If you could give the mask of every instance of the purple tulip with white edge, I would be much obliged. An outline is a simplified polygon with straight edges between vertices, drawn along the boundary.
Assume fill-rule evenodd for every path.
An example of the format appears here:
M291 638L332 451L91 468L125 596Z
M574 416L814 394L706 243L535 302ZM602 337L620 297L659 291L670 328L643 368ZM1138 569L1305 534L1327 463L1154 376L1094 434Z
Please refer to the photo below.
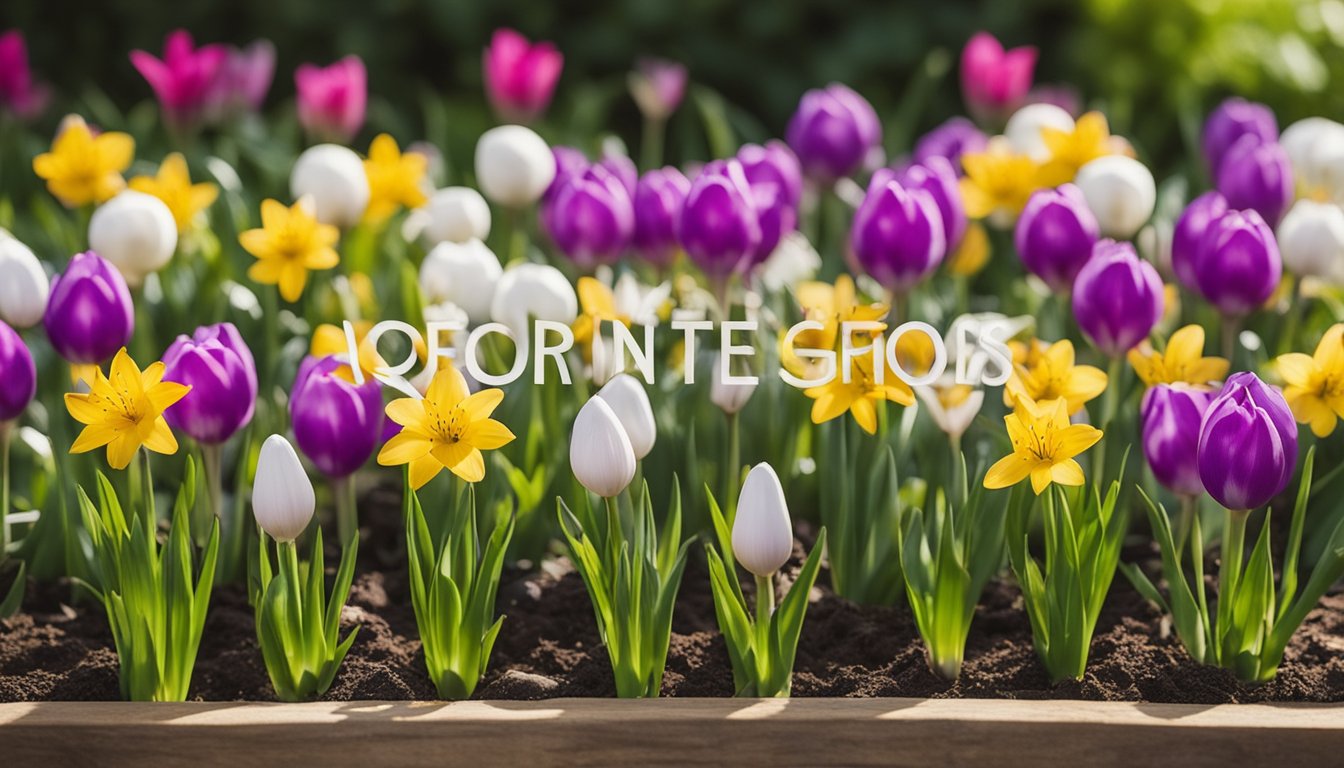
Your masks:
M1209 405L1201 425L1198 449L1199 472L1203 486L1212 497L1227 509L1237 511L1256 509L1267 504L1285 488L1291 479L1296 466L1298 445L1298 427L1279 389L1266 384L1252 372L1241 372L1230 377L1219 394Z
M1224 157L1232 146L1245 136L1250 136L1258 142L1273 142L1278 140L1279 134L1276 118L1268 106L1236 97L1223 101L1208 117L1204 125L1202 135L1202 150L1209 169L1216 177L1223 163Z
M1226 200L1218 191L1212 190L1200 195L1188 204L1176 222L1172 235L1171 254L1172 269L1179 282L1189 290L1200 292L1197 270L1197 262L1203 238L1210 225L1230 209Z
M1073 286L1072 304L1075 318L1082 331L1097 348L1113 359L1118 359L1147 338L1162 317L1164 305L1163 284L1154 266L1138 257L1132 244L1101 239L1094 247L1092 256L1079 272Z
M75 365L96 365L104 362L129 343L134 329L134 309L129 289L124 277L112 264L90 250L72 257L64 272L53 280L43 322L49 340L61 357Z
M1227 200L1230 208L1255 210L1270 226L1275 226L1291 204L1294 196L1293 173L1286 151L1277 142L1264 142L1253 136L1244 136L1225 153L1217 175L1217 188Z
M880 145L882 134L880 122L872 105L856 92L844 85L834 83L823 89L810 90L804 94L786 129L786 141L799 158L805 174L819 184L830 184L859 170L870 153Z
M1264 305L1277 287L1282 275L1281 256L1273 233L1258 213L1252 210L1241 211L1229 210L1209 224L1201 241L1195 266L1196 277L1200 293L1226 317L1237 317L1245 315Z
M1200 477L1198 459L1198 449L1200 430L1203 418L1216 393L1181 384L1158 384L1144 394L1141 407L1142 440L1144 455L1154 476L1164 487L1181 496L1192 497L1203 493L1204 487Z
M678 253L677 221L691 186L689 179L677 169L671 166L646 172L637 183L633 201L634 217L634 231L632 241L634 248L644 260L661 268L669 267Z
M894 294L903 294L926 277L941 263L947 252L947 245L940 212L931 194L921 189L906 189L895 178L894 171L882 170L877 173L854 217L849 240L850 251L857 266Z
M192 336L180 335L164 354L164 380L189 385L192 391L164 413L171 427L206 445L217 445L225 442L250 421L254 413L258 386L254 357L235 326L227 323L198 328Z
M1015 235L1016 250L1025 267L1056 291L1066 292L1071 290L1079 273L1092 257L1093 250L1100 237L1099 225L1079 189L1074 184L1065 184L1059 187L1039 190L1032 194L1016 224Z
M569 177L542 206L541 221L550 238L566 256L582 269L589 270L602 263L611 263L619 259L629 245L635 226L634 209L629 195L619 178L602 165L595 165L578 175Z
M347 478L363 465L374 452L384 428L383 402L379 382L367 377L362 385L353 384L346 362L336 356L306 357L301 364L290 398L290 413L294 436L301 450L323 474L332 479Z
M763 239L754 193L746 179L741 163L735 159L708 162L694 179L678 220L678 239L690 258L711 278L721 280L746 267Z

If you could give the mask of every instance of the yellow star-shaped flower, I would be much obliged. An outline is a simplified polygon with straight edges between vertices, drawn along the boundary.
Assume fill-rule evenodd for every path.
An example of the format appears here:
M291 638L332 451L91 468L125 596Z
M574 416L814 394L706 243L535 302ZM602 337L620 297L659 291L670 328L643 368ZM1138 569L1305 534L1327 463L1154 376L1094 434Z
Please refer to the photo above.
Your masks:
M883 331L886 326L882 323L890 308L884 303L861 303L854 280L848 274L841 274L833 284L817 281L802 282L796 289L795 297L802 311L803 319L822 323L823 328L804 330L794 335L792 346L786 347L783 343L787 330L780 335L781 364L792 374L805 378L815 378L819 373L819 361L804 359L796 354L797 349L838 351L841 325L845 322L879 322ZM879 331L867 333L855 333L855 344L863 344L866 337L870 337Z
M107 459L112 469L125 469L141 446L160 454L174 454L179 446L162 413L183 398L192 388L182 384L162 381L165 369L163 362L154 362L142 373L123 347L114 358L107 376L95 367L93 380L85 380L90 389L89 393L67 393L64 402L72 417L86 426L70 449L70 453L79 454L107 446Z
M1102 431L1086 424L1071 425L1064 399L1058 399L1038 404L1027 399L1019 399L1014 412L1004 416L1013 451L990 467L983 481L986 489L996 489L1010 487L1030 477L1035 494L1039 495L1053 483L1071 486L1082 485L1085 481L1083 470L1074 457L1096 444L1103 436Z
M1062 400L1066 406L1066 416L1075 413L1087 402L1101 394L1109 383L1106 373L1093 366L1075 365L1075 351L1071 341L1066 339L1050 344L1030 366L1017 362L1005 388L1005 402L1011 404L1023 399L1041 403L1056 399Z
M810 415L814 424L821 424L849 412L864 431L872 435L876 432L878 421L877 406L887 400L907 407L914 403L914 391L888 366L886 354L882 354L882 381L878 383L876 364L871 354L860 354L853 359L849 382L845 382L841 373L837 371L829 383L804 390L804 394L814 400Z
M1161 384L1185 383L1201 389L1211 389L1214 382L1220 381L1226 377L1229 369L1229 361L1218 357L1203 357L1205 334L1203 327L1194 324L1183 327L1171 335L1164 352L1156 352L1147 340L1128 353L1129 362L1142 382L1149 387Z
M1277 368L1285 383L1284 396L1297 421L1303 424L1309 424L1313 434L1320 438L1328 437L1334 431L1339 418L1344 418L1344 324L1335 324L1324 334L1313 355L1291 353L1279 356L1275 361Z
M48 152L37 155L33 161L34 172L47 182L48 190L68 208L105 202L126 187L121 173L129 167L133 159L135 146L133 138L127 134L118 132L104 132L95 137L85 122L77 116L67 119Z
M632 319L618 310L614 291L600 280L589 276L579 277L576 288L580 304L580 312L572 327L576 343L582 351L586 358L590 358L592 350L592 342L597 325L602 322L619 323L629 328Z
M239 237L242 247L259 260L249 268L248 277L258 283L278 286L281 296L288 302L297 302L306 285L310 271L334 268L339 262L339 256L334 248L339 238L339 230L334 226L318 222L306 201L302 199L289 208L274 199L267 199L261 205L262 227L245 231Z
M138 176L130 181L130 188L158 197L172 212L179 234L190 229L199 214L215 202L218 196L218 186L208 182L192 184L185 159L181 153L172 153L164 159L154 177Z
M989 219L997 226L1009 226L1022 211L1032 193L1041 187L1037 165L1030 157L1013 153L1001 147L992 147L987 152L964 154L961 160L965 175L960 181L960 189L967 216L972 219Z
M379 134L370 145L368 157L364 162L370 195L364 217L366 221L377 223L385 220L394 214L399 207L416 208L422 206L428 201L422 186L428 163L424 155L416 152L402 153L395 139L388 134Z
M1085 114L1078 119L1072 132L1050 127L1042 127L1041 136L1050 154L1050 159L1041 166L1038 179L1043 186L1056 186L1072 181L1081 167L1092 160L1112 153L1107 120L1102 113L1093 111Z

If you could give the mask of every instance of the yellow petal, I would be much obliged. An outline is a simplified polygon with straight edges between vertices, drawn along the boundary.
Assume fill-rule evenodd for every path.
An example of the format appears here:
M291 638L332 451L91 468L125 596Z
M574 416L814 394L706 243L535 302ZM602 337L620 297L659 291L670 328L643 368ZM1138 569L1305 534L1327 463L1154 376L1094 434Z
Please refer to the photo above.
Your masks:
M861 428L870 435L875 434L877 426L877 413L874 401L866 397L861 397L854 400L850 408L850 412Z
M1054 482L1062 485L1073 486L1084 485L1085 477L1081 466L1074 459L1067 459L1053 465L1050 470L1050 479Z
M161 412L179 401L190 392L192 387L173 382L160 382L147 389L145 394L155 408Z
M413 489L417 491L435 477L445 467L433 456L428 454L411 462L409 466L409 479Z
M110 425L99 423L85 427L69 450L70 454L80 454L103 447L117 437L120 433Z
M1312 357L1302 353L1289 353L1279 356L1276 360L1276 366L1280 375L1287 384L1302 387L1307 386L1312 373L1315 369L1315 362Z
M458 462L449 468L452 472L468 482L479 482L484 478L485 470L482 452L473 448Z
M308 277L308 271L302 266L292 262L284 264L280 270L278 286L281 296L290 303L297 302L304 290Z
M1052 476L1051 465L1041 462L1034 465L1031 469L1029 474L1034 492L1039 495L1050 486Z
M427 416L424 402L413 398L400 398L389 403L385 410L387 416L404 427L415 428L419 431L425 433L429 432L426 422Z
M473 422L489 418L504 397L503 389L491 388L482 390L467 397L458 404Z
M1103 436L1103 432L1095 427L1085 424L1069 425L1062 429L1056 434L1057 447L1056 458L1063 458L1076 456L1096 444Z
M1029 475L1034 462L1014 454L1010 454L996 462L987 472L983 482L985 488L990 489L1006 488L1017 484Z
M453 365L445 365L440 367L433 377L426 393L426 398L438 408L446 410L456 406L468 397L470 392L464 377Z
M609 319L614 317L616 313L614 294L605 284L594 278L585 276L578 279L577 290L583 314L595 316L600 319Z
M129 465L140 445L139 441L136 437L134 431L120 432L107 446L107 460L112 469L123 470Z
M463 440L482 450L491 450L499 448L513 441L516 436L503 424L493 419L485 419L480 421L473 422L464 435Z
M1173 333L1169 340L1165 353L1165 358L1171 365L1194 361L1202 357L1205 340L1205 333L1201 326L1193 324L1184 327Z
M394 436L383 446L378 455L377 462L383 466L397 466L414 462L429 455L433 447L430 441L419 436L403 432Z
M149 450L160 454L171 455L176 453L179 447L178 443L164 417L159 417L154 421L152 430L143 445Z

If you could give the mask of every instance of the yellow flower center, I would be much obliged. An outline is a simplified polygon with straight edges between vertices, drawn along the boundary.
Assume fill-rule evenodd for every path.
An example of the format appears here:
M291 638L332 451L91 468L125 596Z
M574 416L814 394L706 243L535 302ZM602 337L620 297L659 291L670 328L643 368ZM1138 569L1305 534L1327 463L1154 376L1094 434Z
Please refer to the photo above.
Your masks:
M470 423L470 419L465 411L457 406L452 406L446 413L436 408L431 408L429 423L434 435L435 440L450 445L461 442Z

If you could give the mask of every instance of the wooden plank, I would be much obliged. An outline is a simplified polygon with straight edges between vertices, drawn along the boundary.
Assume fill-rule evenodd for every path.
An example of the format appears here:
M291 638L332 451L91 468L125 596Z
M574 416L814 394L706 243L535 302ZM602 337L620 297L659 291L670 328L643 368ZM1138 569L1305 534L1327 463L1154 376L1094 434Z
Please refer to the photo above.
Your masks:
M1289 755L1298 764L1338 765L1344 750L1344 705L1234 705L1214 706L1046 701L877 699L804 699L782 700L680 699L631 701L586 699L533 702L339 702L303 704L202 703L166 704L104 703L0 703L0 762L7 766L234 766L423 765L608 766L791 765L914 766L980 764L1036 767L1066 762L1086 766L1178 765L1182 767L1277 764Z

